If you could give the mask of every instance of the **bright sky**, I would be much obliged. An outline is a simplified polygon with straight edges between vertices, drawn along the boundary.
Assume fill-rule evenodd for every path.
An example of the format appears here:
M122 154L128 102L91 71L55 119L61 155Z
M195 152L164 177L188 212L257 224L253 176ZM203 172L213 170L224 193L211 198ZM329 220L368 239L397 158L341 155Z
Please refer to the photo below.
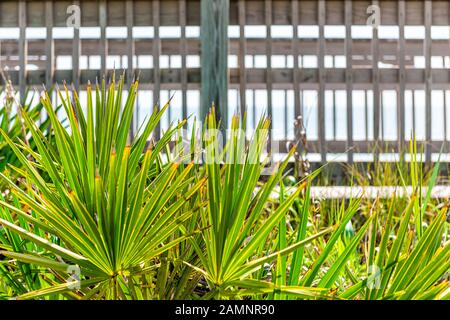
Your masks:
M293 34L293 30L292 26L282 25L273 25L270 30L273 38L292 38ZM372 36L372 30L371 26L360 25L356 26L352 26L352 37L356 39L370 39ZM398 26L379 26L379 39L398 39L399 34L399 30ZM424 39L425 34L425 30L424 26L405 26L405 39ZM266 27L259 25L253 26L249 25L245 27L245 37L250 38L262 38L266 37ZM324 26L325 38L345 38L345 26ZM450 26L432 26L431 31L431 35L432 39L450 39ZM162 26L160 29L160 38L175 38L180 37L181 31L180 26ZM299 38L317 38L319 33L318 26L299 26L298 29ZM69 39L73 38L73 28L69 27L53 27L54 39ZM107 38L127 38L127 31L126 27L106 27L106 34ZM100 38L100 27L80 27L80 37L87 39ZM138 38L153 38L153 26L147 27L133 27L133 37ZM46 28L42 27L35 28L27 28L25 36L29 39L45 39L46 35ZM19 35L19 28L0 28L0 39L18 39ZM186 36L189 38L199 37L200 29L198 26L186 26ZM230 38L234 38L239 37L239 26L229 26L228 34Z

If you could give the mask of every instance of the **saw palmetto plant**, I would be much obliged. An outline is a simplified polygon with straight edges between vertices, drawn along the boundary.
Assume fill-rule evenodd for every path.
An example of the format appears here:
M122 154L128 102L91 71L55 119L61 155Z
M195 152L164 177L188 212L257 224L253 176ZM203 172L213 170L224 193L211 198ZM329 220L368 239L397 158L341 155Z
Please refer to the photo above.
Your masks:
M54 132L55 146L51 145L29 116L23 115L27 126L36 142L37 148L36 152L24 144L15 142L2 130L2 135L16 155L22 166L11 168L24 178L24 185L17 186L5 176L13 194L22 205L18 208L2 202L4 209L26 220L28 224L17 225L10 219L1 219L1 225L25 241L34 243L30 250L24 247L18 252L3 252L5 256L43 268L52 274L41 277L41 283L46 283L41 290L29 290L21 298L34 297L68 291L70 283L59 281L67 277L67 271L71 264L80 268L80 298L92 297L123 298L141 296L136 291L143 276L152 269L152 260L177 244L187 236L171 237L181 224L192 216L194 210L183 205L204 182L186 178L193 165L188 165L181 169L177 163L162 164L158 151L163 148L177 128L170 129L152 147L145 150L149 137L165 109L155 111L137 136L130 140L128 133L136 94L137 82L130 88L127 98L123 102L121 80L116 91L114 80L107 91L104 85L93 94L89 86L87 90L86 115L76 94L70 99L67 89L59 94L69 121L69 130L65 130L56 116L49 97L45 95L41 100L49 115ZM183 192L188 184L189 192Z
M246 147L245 130L239 127L239 119L236 115L233 119L229 141L223 150L227 152L220 152L218 137L219 130L212 110L207 119L208 134L204 140L205 156L205 168L208 179L206 190L209 202L200 223L205 229L203 236L203 242L194 246L199 257L200 266L195 268L204 275L210 290L207 297L216 298L235 297L255 294L266 291L272 291L276 288L269 282L251 275L256 272L266 263L275 261L278 255L286 255L316 238L332 231L332 227L324 230L309 238L278 251L268 252L266 245L270 245L270 236L301 191L306 186L306 182L300 183L284 202L276 207L267 205L270 201L270 197L275 187L279 182L293 150L283 163L275 168L267 182L259 184L263 168L260 163L267 140L269 125L269 119L262 119L255 131L255 135ZM314 297L324 294L321 289L292 286L290 288L278 287L277 290L285 290L295 295Z
M250 140L238 116L233 117L231 129L222 148L220 141L222 132L212 108L202 128L194 123L186 151L185 121L174 123L156 140L153 134L169 104L154 110L134 137L129 133L138 86L135 82L124 96L123 79L116 83L113 79L109 87L103 82L94 89L88 84L86 101L80 101L77 92L65 89L57 92L66 119L56 112L48 93L41 96L40 105L48 113L49 128L38 127L33 109L24 109L20 131L27 134L15 134L10 121L2 124L0 138L10 155L0 176L3 184L0 196L0 299L426 299L450 299L450 232L447 213L448 201L431 199L429 191L423 196L419 188L426 184L430 191L438 180L439 161L430 173L424 174L414 156L407 169L389 170L369 172L381 184L396 181L402 185L413 184L413 195L374 200L361 198L333 200L311 198L311 188L323 172L320 168L299 181L286 179L294 149L278 164L269 166L266 150L270 120L264 116L259 122ZM364 185L363 177L354 172L355 180ZM416 153L412 142L411 153Z

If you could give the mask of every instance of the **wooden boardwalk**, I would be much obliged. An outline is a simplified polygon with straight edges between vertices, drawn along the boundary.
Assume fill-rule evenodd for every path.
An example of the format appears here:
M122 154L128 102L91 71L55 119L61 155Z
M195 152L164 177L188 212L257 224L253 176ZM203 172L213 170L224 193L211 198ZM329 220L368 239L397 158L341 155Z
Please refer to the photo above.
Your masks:
M188 116L188 91L202 91L202 102L197 106L203 115L212 96L218 99L224 118L230 103L227 99L228 89L237 92L236 111L256 113L257 105L255 94L264 94L266 112L274 118L279 112L275 105L274 91L284 92L284 129L292 127L295 118L308 116L306 110L313 110L316 133L308 136L308 151L320 154L323 162L326 154L348 152L348 161L352 161L354 152L370 152L376 145L389 152L400 152L415 126L423 127L424 134L421 138L427 161L449 139L450 111L450 39L448 32L450 17L450 1L378 1L342 0L338 1L260 0L207 0L229 12L207 22L215 27L210 28L202 22L202 13L215 7L202 6L200 0L78 1L0 1L0 28L19 28L19 38L0 40L1 67L8 67L8 74L23 96L27 87L51 86L64 80L83 90L88 81L94 82L108 72L107 63L108 56L121 56L127 61L126 79L129 84L138 74L142 90L152 91L153 104L157 102L163 90L170 92L180 91L181 117ZM97 37L86 39L77 27L71 36L64 39L54 37L55 28L67 27L67 8L74 4L80 6L81 28L95 28L99 30ZM80 68L82 56L100 58L99 68ZM56 59L60 56L71 56L72 65L71 70L61 70L56 67ZM366 25L373 12L368 8L379 8L381 26L376 28ZM42 39L28 39L26 35L29 28L44 28L46 33ZM181 58L177 67L162 67L162 55ZM108 28L126 28L124 37L108 37ZM152 27L152 33L144 36L134 36L134 27ZM152 67L143 67L133 62L141 57L152 57ZM201 57L201 68L188 66L187 59L193 56ZM263 57L267 64L264 68L251 67L248 62ZM178 28L176 36L164 38L162 30L168 27ZM340 92L345 92L344 117L340 116L339 102ZM337 136L336 129L345 118L345 137ZM245 35L253 26L263 30L262 36ZM238 30L238 35L225 39L228 25ZM236 65L228 68L224 53L237 59ZM297 139L284 132L280 146L284 147L288 141ZM199 28L201 36L188 36L187 28ZM363 138L355 139L354 128L364 128ZM283 65L274 65L273 58L282 56L287 62ZM317 64L313 66L303 65L308 57L315 57ZM316 29L317 35L304 37L304 30ZM287 96L292 96L292 108L288 110ZM220 39L218 48L207 39ZM368 26L370 30L369 37L361 35ZM363 113L363 118L354 115L358 108ZM307 100L312 91L315 101ZM387 136L388 129L394 132L394 136ZM336 64L340 58L344 59L343 65ZM210 92L210 87L216 88L218 92ZM433 129L440 127L435 137ZM435 92L440 100L432 98ZM340 32L330 35L332 30ZM413 128L405 127L409 122ZM223 56L218 62L216 56Z

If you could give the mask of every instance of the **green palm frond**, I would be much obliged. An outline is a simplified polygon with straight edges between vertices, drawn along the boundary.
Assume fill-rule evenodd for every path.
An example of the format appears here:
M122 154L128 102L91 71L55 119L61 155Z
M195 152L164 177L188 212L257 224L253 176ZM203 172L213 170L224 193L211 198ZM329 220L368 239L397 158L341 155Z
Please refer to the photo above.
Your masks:
M146 146L151 134L168 105L153 113L139 134L129 141L129 132L138 83L132 85L125 100L122 96L123 80L119 80L117 89L114 81L106 92L104 83L96 88L95 97L89 85L87 89L86 113L84 113L75 91L71 100L67 87L59 93L69 124L67 131L58 118L47 94L40 100L49 115L54 134L55 145L51 144L28 114L24 115L25 123L36 143L37 148L36 155L30 159L31 150L14 141L2 130L1 134L20 161L25 181L23 186L18 187L2 174L5 181L9 182L13 194L20 202L19 209L14 209L21 217L34 226L32 230L24 229L2 218L0 222L10 232L34 244L34 250L14 255L5 253L7 257L37 266L58 274L54 279L65 278L60 267L70 263L81 267L82 287L77 294L81 297L88 295L122 298L131 295L136 285L128 280L144 268L158 262L158 256L186 239L190 234L172 236L194 212L183 205L203 183L186 179L193 166L189 164L180 169L179 163L161 164L160 152L183 122L167 130L162 139L146 150ZM58 281L47 290L25 293L21 298L28 298L65 292L70 288ZM181 193L186 187L187 181L192 193ZM0 201L8 212L10 207L6 201ZM58 268L49 261L58 261ZM42 228L43 232L35 233Z

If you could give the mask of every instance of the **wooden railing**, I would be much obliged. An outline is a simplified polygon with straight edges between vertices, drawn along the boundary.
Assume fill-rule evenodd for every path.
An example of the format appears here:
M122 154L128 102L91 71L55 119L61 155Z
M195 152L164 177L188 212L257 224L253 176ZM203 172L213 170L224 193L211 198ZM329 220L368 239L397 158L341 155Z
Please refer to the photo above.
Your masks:
M399 152L414 132L421 131L427 161L450 138L448 100L450 72L450 37L432 37L432 28L449 27L450 6L448 1L367 1L229 0L229 25L236 31L228 40L228 53L234 61L228 67L228 90L233 93L226 106L220 106L225 117L232 112L247 112L250 125L263 110L273 118L273 128L281 131L280 138L282 149L290 139L295 141L294 119L301 117L307 131L309 152L318 153L322 162L328 153L347 153L347 161L353 161L353 153L373 151L376 144L388 152ZM0 1L0 42L1 68L8 67L8 75L23 97L27 88L49 87L64 80L83 91L88 81L94 82L112 69L107 63L110 56L120 56L125 62L116 68L127 66L125 75L128 85L138 74L142 90L153 92L144 103L154 105L165 91L167 96L176 91L182 93L173 100L180 106L179 117L186 117L191 110L205 108L203 104L189 98L188 92L198 92L202 89L201 67L215 58L201 52L203 37L191 33L201 27L201 0L109 1ZM65 40L55 37L55 28L67 27L68 6L79 5L81 14L81 29L75 28ZM367 8L372 5L380 7L381 28L371 28L369 37L360 37L357 26L367 28ZM28 28L45 28L45 36L39 39L26 38ZM58 69L56 63L58 56L71 56L70 70ZM83 57L96 57L101 62L94 68L81 66ZM109 27L124 27L124 36L110 38L107 33ZM412 26L420 26L423 36L410 38L405 32ZM133 35L134 27L152 27L152 32L142 37ZM97 37L88 39L83 37L82 28L98 28ZM258 26L265 36L246 35L249 26ZM8 39L5 28L19 28L19 36ZM395 26L399 35L381 34L386 26ZM176 36L164 37L165 27L176 27ZM318 34L304 38L303 30L316 28ZM343 33L336 36L326 35L332 25ZM190 57L201 57L200 65L189 64ZM151 65L140 66L140 59L151 59ZM263 67L252 65L261 58L266 61ZM141 119L137 110L134 127L135 131ZM276 33L276 26L284 26L285 34ZM313 56L316 65L307 65L306 59ZM163 64L165 55L170 63ZM209 0L221 3L228 0ZM343 62L339 65L335 63L338 58Z

